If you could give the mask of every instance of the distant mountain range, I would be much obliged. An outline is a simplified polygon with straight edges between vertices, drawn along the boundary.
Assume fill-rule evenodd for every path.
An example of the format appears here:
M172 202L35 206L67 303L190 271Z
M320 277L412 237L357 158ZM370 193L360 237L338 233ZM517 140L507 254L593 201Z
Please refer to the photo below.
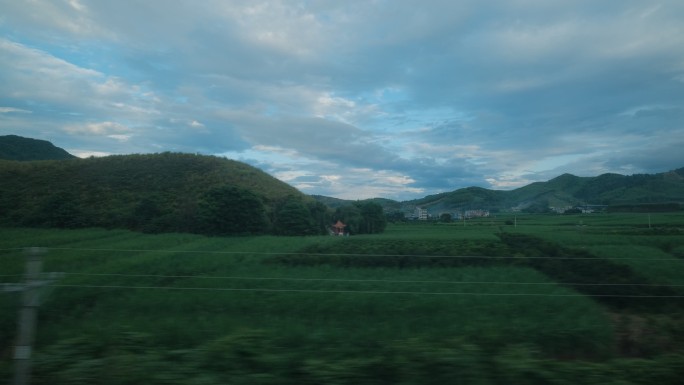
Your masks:
M82 162L66 151L53 145L47 141L9 135L0 137L0 159L25 161L34 160L59 160L74 159L69 165L32 169L35 175L28 176L29 168L5 165L6 179L23 174L28 184L32 180L38 183L55 168L64 172L65 182L58 185L68 190L67 182L74 178L69 173L74 172L82 178L71 181L93 183L100 186L107 185L108 192L115 198L117 189L126 189L126 194L147 196L145 192L134 192L130 189L158 190L165 195L179 188L182 194L197 195L199 189L212 187L216 183L230 182L251 190L270 201L277 200L289 195L302 195L298 190L248 165L225 159L177 154L162 156L142 155L109 157ZM580 205L604 205L609 206L672 203L684 204L684 167L671 171L654 174L637 174L628 176L616 174L605 174L594 177L580 177L569 174L564 174L546 182L536 182L511 191L493 190L477 187L470 187L401 202L388 199L376 198L368 200L379 204L388 212L410 213L417 207L427 209L431 215L477 209L496 211L520 210L525 211L545 211L551 208L563 209ZM313 195L314 199L331 208L346 206L354 202L325 196ZM156 180L153 186L148 183L138 184L126 179L127 175ZM193 177L192 169L214 176ZM142 176L142 171L160 175ZM53 174L49 179L53 184L57 181ZM127 182L118 186L114 179ZM82 180L85 173L93 180ZM169 168L186 171L172 173ZM33 188L38 190L42 187L37 184ZM180 186L167 189L162 186Z
M608 206L643 205L669 203L684 203L684 167L672 171L654 174L637 174L629 176L609 173L594 177L580 177L569 174L564 174L546 182L536 182L520 188L508 191L494 190L477 187L470 187L424 197L420 199L400 202L386 199L373 199L382 205L386 212L400 211L408 214L418 207L426 209L433 215L444 213L479 209L497 211L520 211L543 212L554 208L560 210L583 205ZM322 196L313 196L321 202L332 207L345 205L348 201Z

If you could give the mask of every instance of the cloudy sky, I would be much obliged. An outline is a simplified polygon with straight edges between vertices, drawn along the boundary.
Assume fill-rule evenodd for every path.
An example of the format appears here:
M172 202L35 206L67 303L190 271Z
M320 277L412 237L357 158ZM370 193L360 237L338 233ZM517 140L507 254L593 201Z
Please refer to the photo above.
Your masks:
M604 0L471 0L265 0L0 0L0 135L14 134L48 140L78 156L176 151L218 155L250 163L309 194L319 194L349 199L383 197L404 200L469 186L507 190L567 172L584 177L609 172L624 174L663 172L684 166L684 1Z

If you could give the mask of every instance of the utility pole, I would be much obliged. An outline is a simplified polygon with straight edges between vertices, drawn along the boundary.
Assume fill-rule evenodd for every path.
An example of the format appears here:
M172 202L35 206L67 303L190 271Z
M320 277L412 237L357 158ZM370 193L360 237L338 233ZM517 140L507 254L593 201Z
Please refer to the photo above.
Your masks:
M25 281L23 286L16 289L22 291L22 304L19 312L18 329L18 334L15 346L14 353L15 370L12 385L27 385L30 383L31 359L39 301L39 287L47 282L40 281L42 268L42 255L46 250L42 248L33 247L25 249L26 256Z

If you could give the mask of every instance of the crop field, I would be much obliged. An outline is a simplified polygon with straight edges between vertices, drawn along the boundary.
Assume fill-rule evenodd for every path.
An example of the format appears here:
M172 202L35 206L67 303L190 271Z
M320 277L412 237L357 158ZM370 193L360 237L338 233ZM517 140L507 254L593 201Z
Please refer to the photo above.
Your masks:
M23 279L27 247L45 247L43 271L63 273L41 288L33 360L33 384L580 384L679 384L684 373L684 215L679 213L638 214L512 215L444 224L393 224L382 234L345 237L209 237L186 234L150 235L126 231L97 229L67 230L0 228L0 283L20 283ZM0 292L0 378L12 378L12 355L21 300L19 292Z

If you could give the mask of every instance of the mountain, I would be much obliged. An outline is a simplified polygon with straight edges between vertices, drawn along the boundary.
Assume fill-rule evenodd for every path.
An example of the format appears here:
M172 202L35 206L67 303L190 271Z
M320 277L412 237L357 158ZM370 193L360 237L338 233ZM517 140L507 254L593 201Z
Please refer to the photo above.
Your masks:
M241 217L247 220L258 217L267 223L277 206L293 200L294 209L301 213L309 208L317 210L312 199L291 186L256 168L243 163L218 157L176 153L118 155L98 158L19 162L0 160L0 225L13 226L86 227L125 228L155 232L209 232L214 230L196 221L211 210L217 214L210 220L224 227L235 218Z
M586 204L603 205L650 204L656 203L675 202L680 203L684 202L684 167L670 172L651 174L636 174L628 176L611 173L603 174L596 177L579 177L569 174L565 174L546 182L534 183L515 190L510 191L511 199L521 205L530 204L544 200L551 206L559 207Z
M348 200L337 198L320 195L310 195L313 199L325 205L330 208L335 209L350 205L357 201L352 200ZM369 199L361 200L363 202L372 202L377 204L384 208L385 211L396 211L401 209L402 203L394 200L383 198L373 198Z
M507 200L506 192L497 190L493 190L477 187L469 187L467 188L459 189L452 192L427 196L420 199L403 202L403 206L414 207L420 207L427 208L429 212L447 212L455 208L464 209L478 209L494 207L499 207L506 204Z
M493 211L521 210L534 211L545 211L551 208L561 209L582 205L616 206L673 203L684 204L684 168L655 174L637 174L628 176L610 173L594 177L580 177L570 174L564 174L545 182L536 182L514 190L507 191L493 190L477 187L470 187L424 197L420 199L399 202L381 199L376 201L389 213L399 211L410 215L416 207L427 209L430 214L435 215L446 212L481 209ZM347 201L324 197L314 196L319 201L326 204L333 202L337 205L344 205Z
M320 195L311 195L312 198L330 208L334 209L348 205L352 203L353 201L337 198Z
M76 158L63 149L55 146L49 141L27 138L15 135L7 135L5 136L0 136L0 159L21 161L44 160L59 160Z

